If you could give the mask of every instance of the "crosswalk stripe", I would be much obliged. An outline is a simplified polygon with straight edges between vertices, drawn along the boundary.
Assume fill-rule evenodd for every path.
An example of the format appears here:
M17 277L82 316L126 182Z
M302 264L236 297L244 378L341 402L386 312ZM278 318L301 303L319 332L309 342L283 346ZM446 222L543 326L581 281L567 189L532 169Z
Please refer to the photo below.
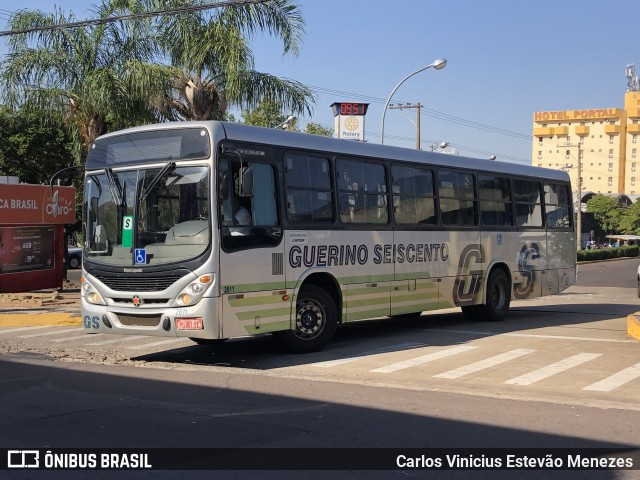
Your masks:
M184 342L188 339L182 338L175 338L177 339L173 339L138 345L126 347L129 349L135 349L133 350L141 349L149 347L153 347L163 345L181 342Z
M489 368L525 355L535 352L537 350L525 349L516 349L491 357L484 360L460 367L456 369L441 373L433 376L436 378L441 378L454 379Z
M311 366L321 368L327 368L336 366L362 359L369 356L405 349L418 348L416 347L427 346L426 344L416 343L411 343L407 342L377 349L374 349L363 352L359 352L356 356L308 364Z
M546 339L569 340L584 341L606 343L633 343L637 342L636 340L626 339L612 339L592 337L567 336L561 335L548 335L542 334L520 333L509 332L505 333L499 333L488 331L465 330L451 329L429 329L430 332L453 334L471 335L491 337L506 336L510 337L533 338Z
M30 331L36 329L51 328L51 326L49 325L46 325L42 326L35 326L23 327L6 329L0 330L0 334L11 333L19 332L24 331Z
M68 337L56 339L52 339L51 342L66 342L81 339L87 339L88 334L81 334L83 335ZM103 334L94 334L97 335L105 335Z
M583 388L583 390L607 392L612 390L640 377L640 363L639 363L622 370L604 379Z
M444 358L477 348L474 346L458 346L442 350L408 360L396 363L372 370L370 372L381 373L390 373L440 359Z
M582 353L567 358L528 373L504 382L505 384L524 385L529 385L557 374L596 358L603 354Z
M87 343L87 345L92 346L99 346L129 341L145 339L146 338L151 338L147 336L130 335L125 337L119 337L114 339L95 342Z
M25 335L18 336L18 338L31 338L47 336L57 335L75 332L81 331L84 329L80 328L75 328L71 329L66 329L49 332L33 334Z

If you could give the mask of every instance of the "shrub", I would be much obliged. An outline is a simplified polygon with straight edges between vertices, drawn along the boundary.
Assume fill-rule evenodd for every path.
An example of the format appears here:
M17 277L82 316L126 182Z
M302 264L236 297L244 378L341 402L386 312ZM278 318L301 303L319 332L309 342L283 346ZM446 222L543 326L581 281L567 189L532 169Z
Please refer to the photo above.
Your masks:
M577 261L587 261L602 260L625 257L635 257L640 256L640 246L636 245L627 245L625 246L600 249L584 250L577 250Z

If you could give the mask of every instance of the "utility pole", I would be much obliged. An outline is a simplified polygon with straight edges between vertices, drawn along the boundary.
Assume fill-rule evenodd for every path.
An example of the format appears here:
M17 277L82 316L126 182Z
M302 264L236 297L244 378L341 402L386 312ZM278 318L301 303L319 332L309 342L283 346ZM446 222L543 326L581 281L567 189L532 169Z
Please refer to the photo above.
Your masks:
M577 180L577 188L578 194L576 222L577 236L577 249L582 249L582 224L581 219L582 197L582 148L580 143L575 144L567 143L559 145L557 147L574 148L578 149L577 167L578 171ZM569 155L569 150L567 150L567 155Z
M393 105L388 108L391 109L395 109L416 108L416 123L415 121L416 129L416 149L421 151L421 140L420 136L421 132L420 121L420 110L422 106L420 103L413 105L408 104L406 105Z

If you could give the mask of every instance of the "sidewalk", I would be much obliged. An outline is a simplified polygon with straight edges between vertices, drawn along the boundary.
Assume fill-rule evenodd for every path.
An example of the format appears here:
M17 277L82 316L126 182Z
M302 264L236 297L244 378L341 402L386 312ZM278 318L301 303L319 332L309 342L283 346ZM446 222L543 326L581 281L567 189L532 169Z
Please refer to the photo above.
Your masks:
M80 298L80 288L70 283L62 293L52 289L26 293L8 293L0 294L0 327L51 326L81 325Z

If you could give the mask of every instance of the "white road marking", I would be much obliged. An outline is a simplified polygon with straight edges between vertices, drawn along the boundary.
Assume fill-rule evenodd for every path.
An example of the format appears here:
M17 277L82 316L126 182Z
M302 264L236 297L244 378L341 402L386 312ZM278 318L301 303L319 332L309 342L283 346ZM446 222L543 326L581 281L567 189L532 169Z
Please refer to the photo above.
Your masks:
M328 368L359 360L366 357L384 353L405 349L409 349L428 345L419 343L402 343L387 347L361 352L354 356L339 359L320 362L309 364L311 366L321 368Z
M24 331L30 331L35 329L52 328L49 324L45 326L35 326L23 327L7 329L0 330L0 334L8 333L12 333Z
M18 336L18 338L30 338L48 336L64 334L74 332L83 331L83 329L81 328L74 328L72 329L66 329L49 332L34 334Z
M454 379L489 368L490 368L536 351L537 350L525 349L516 349L491 357L484 360L454 369L440 374L434 375L435 378L443 378Z
M372 370L370 372L381 373L390 373L440 359L444 358L477 348L474 346L457 346L443 350L442 350L404 361L392 364L387 366Z
M82 334L84 335L77 336L67 337L59 339L52 339L51 342L66 342L81 339L87 339L88 334ZM102 334L93 334L96 335L104 335Z
M572 340L596 342L607 343L631 343L638 342L635 340L619 339L608 339L592 337L565 336L557 335L528 334L526 333L500 333L484 331L455 330L449 329L429 329L428 332L449 333L453 333L470 335L489 336L493 337L506 336L530 338L556 339L561 340Z
M583 388L583 390L608 392L640 377L640 363L639 363L622 370L604 379Z
M602 355L603 354L582 353L567 358L541 368L520 376L504 382L505 384L524 385L530 385L537 382L594 359Z
M95 346L99 346L129 341L145 339L146 338L150 338L152 337L144 336L130 335L123 338L121 337L109 340L102 341L89 343L85 345Z

